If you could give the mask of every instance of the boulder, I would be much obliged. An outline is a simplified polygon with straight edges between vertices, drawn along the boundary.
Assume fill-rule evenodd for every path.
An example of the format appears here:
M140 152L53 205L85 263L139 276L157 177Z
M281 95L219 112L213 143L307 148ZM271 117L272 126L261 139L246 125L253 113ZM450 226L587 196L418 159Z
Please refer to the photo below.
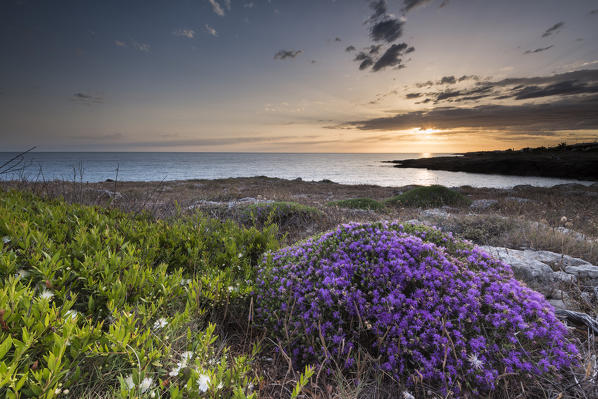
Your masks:
M475 200L471 203L470 207L471 209L480 210L485 210L493 207L497 205L499 201L492 199L478 199L480 200Z

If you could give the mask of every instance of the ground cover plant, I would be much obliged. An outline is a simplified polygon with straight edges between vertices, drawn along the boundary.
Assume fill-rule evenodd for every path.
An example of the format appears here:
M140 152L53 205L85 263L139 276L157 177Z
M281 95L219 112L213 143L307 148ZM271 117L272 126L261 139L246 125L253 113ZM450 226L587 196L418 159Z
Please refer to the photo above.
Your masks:
M472 202L471 200L460 193L441 185L430 185L432 186L417 187L406 192L390 198L386 200L386 204L394 206L419 207L461 206L468 205Z
M332 231L269 255L262 264L257 284L257 316L261 323L277 335L282 347L297 364L317 364L326 373L357 373L362 359L366 357L375 359L379 369L411 390L424 388L440 394L444 397L478 395L506 387L513 376L536 378L564 379L566 369L577 362L577 349L567 338L567 328L554 316L554 309L540 294L527 288L514 279L509 266L493 259L470 244L434 229L411 225L375 223L343 225Z
M66 204L60 200L46 201L27 193L0 192L0 380L0 396L10 398L51 398L69 394L73 397L229 397L242 398L256 396L252 390L258 379L251 367L257 347L244 354L231 354L228 347L218 343L213 321L224 318L238 306L244 306L251 291L256 265L263 252L278 248L275 227L263 230L239 227L236 223L207 219L200 215L167 221L153 220L145 215L131 215L112 209Z
M370 198L353 198L349 199L333 201L328 202L328 206L336 206L341 208L358 209L379 211L385 208L384 204L380 202Z
M278 225L281 229L285 229L289 226L304 226L315 222L324 217L323 213L315 207L305 205L294 202L278 201L269 203L261 203L253 204L244 209L240 220L247 225L264 226L274 224Z

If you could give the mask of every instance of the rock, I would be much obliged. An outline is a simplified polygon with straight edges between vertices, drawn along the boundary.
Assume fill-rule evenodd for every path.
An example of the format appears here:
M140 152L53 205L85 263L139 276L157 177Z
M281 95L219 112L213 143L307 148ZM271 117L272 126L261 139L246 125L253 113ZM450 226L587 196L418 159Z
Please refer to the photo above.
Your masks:
M103 200L109 199L114 200L118 200L123 198L123 196L120 192L112 191L105 189L107 190L97 190L98 194L98 199Z
M565 191L576 190L582 190L586 188L584 185L576 183L568 183L566 184L560 184L552 186L552 189L556 189Z
M498 201L493 199L478 199L480 200L475 200L471 203L470 207L471 209L482 210L488 209L498 204Z
M526 190L533 189L533 186L528 184L523 184L525 185L517 185L512 188L515 191L521 191Z
M598 267L587 263L586 264L574 266L569 266L565 268L565 272L572 275L576 276L579 281L583 283L589 284L593 286L598 284Z
M431 209L427 209L420 212L420 215L424 217L440 217L445 218L449 216L449 214L446 210L437 208L433 208Z
M516 278L526 283L529 287L538 291L548 297L553 297L558 294L559 286L563 283L579 283L584 286L592 287L598 285L598 266L593 265L581 259L548 251L536 251L528 249L521 250L511 249L501 247L481 246L488 254L510 265Z
M554 307L560 309L567 309L567 307L564 301L560 299L549 299L548 302Z
M114 182L114 180L110 178L108 178L104 181L110 183Z

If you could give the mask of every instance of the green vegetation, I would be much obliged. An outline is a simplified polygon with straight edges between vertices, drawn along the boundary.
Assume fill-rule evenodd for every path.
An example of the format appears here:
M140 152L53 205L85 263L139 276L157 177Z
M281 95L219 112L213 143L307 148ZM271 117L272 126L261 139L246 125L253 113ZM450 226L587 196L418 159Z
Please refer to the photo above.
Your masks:
M264 252L278 248L275 226L260 230L240 227L234 223L214 220L198 215L167 221L155 221L147 216L133 216L114 210L69 204L59 201L44 201L28 193L0 192L0 350L0 396L8 398L53 398L65 393L72 397L231 397L238 398L253 397L252 388L258 377L251 367L258 347L241 355L232 354L227 346L217 341L215 321L225 321L227 312L244 309L246 321L247 298L252 289L256 265Z
M323 213L316 208L293 202L278 201L269 203L260 203L251 205L246 208L241 216L242 223L246 225L265 226L275 224L284 229L288 226L303 226L307 224L315 222L323 217Z
M430 186L418 187L386 200L387 205L395 206L416 207L438 207L447 205L450 206L461 206L470 204L471 200L458 192L441 185L432 185Z
M351 198L351 199L332 201L326 205L332 206L336 206L342 208L358 209L379 211L385 208L384 204L380 202L373 199L367 198Z

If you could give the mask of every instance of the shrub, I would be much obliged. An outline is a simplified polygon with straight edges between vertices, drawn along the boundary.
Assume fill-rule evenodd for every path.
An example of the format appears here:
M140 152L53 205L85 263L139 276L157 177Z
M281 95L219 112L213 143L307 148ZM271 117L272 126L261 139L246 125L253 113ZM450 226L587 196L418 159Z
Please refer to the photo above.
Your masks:
M441 185L430 185L432 186L418 187L396 196L386 200L387 204L395 206L418 207L438 207L447 205L450 206L456 206L469 205L472 201L460 193L450 189Z
M275 224L279 226L283 229L288 226L300 226L312 223L323 217L323 213L316 208L293 202L284 202L263 203L254 204L247 207L244 211L241 217L242 222L247 225L264 226Z
M269 255L263 260L256 285L257 320L281 341L297 366L314 363L324 366L330 374L336 368L349 372L357 370L364 351L376 360L379 367L407 386L420 384L434 388L446 395L480 394L495 388L500 380L511 373L559 378L559 372L574 362L576 348L566 340L567 329L556 319L552 306L539 294L527 288L514 279L509 267L469 244L437 230L411 225L377 223L342 225L333 231Z
M226 346L216 342L215 325L207 322L246 306L258 262L264 252L278 248L275 227L262 230L240 227L235 223L212 220L199 215L168 221L153 220L145 216L135 216L112 210L42 200L30 194L0 191L0 379L0 398L51 398L68 389L73 397L95 396L102 397L196 397L202 392L211 397L251 397L250 385L257 382L251 370L252 354L231 356Z
M327 204L330 206L337 206L341 208L359 209L379 211L385 208L385 205L373 199L367 198L353 198L351 199L332 201Z

